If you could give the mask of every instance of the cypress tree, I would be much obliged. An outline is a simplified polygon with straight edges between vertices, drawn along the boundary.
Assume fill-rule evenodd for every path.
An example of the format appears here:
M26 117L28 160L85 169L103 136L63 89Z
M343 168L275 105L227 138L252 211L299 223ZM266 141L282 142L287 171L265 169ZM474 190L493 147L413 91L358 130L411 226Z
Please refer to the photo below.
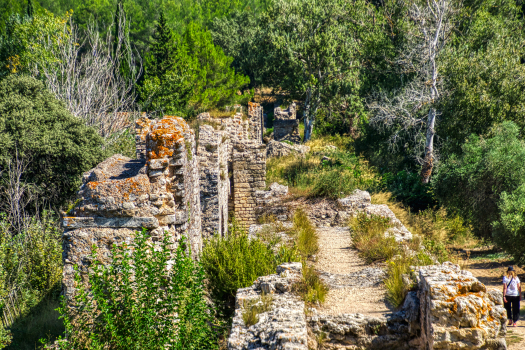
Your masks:
M171 30L168 26L163 12L161 12L158 24L156 26L155 31L152 37L154 41L151 48L152 59L150 69L150 74L161 78L171 66L170 58L170 54L173 48L172 46L173 42L173 34Z
M28 18L32 19L34 15L34 7L32 1L33 0L28 0L27 9L26 8L26 13L28 17Z

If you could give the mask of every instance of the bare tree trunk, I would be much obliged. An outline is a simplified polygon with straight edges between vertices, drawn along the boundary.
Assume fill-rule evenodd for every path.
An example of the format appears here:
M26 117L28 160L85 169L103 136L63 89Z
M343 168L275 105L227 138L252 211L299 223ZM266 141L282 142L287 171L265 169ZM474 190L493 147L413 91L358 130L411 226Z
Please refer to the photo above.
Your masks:
M435 132L434 127L435 125L436 111L434 108L430 108L428 119L428 123L426 137L425 153L425 157L423 161L421 173L421 181L425 184L429 183L430 177L433 169L434 155L434 146L433 144Z
M307 91L307 94L305 102L305 109L304 120L305 130L303 142L306 142L310 140L312 135L313 129L313 122L314 122L313 118L311 114L311 101L312 89L310 86Z

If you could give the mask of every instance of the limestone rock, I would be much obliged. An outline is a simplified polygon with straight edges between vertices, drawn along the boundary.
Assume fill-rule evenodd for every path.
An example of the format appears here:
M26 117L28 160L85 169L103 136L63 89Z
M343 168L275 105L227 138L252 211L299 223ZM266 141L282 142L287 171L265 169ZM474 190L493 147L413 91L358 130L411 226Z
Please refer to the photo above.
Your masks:
M304 302L290 292L291 285L301 273L302 263L289 263L281 265L277 268L278 274L274 275L259 277L251 287L239 289L236 295L236 308L230 335L228 339L228 350L236 350L307 350L307 336L306 317L304 313ZM242 316L244 309L245 301L259 298L263 293L272 295L271 309L258 315L259 321L254 325L247 327L244 323Z
M267 158L276 157L283 157L292 154L296 154L302 156L309 152L310 148L309 146L301 145L297 144L293 145L286 143L273 140L269 140L267 144Z
M458 266L451 263L445 263L441 265L426 266L419 268L419 288L418 295L421 306L420 316L422 341L426 349L506 349L505 341L506 329L506 312L502 304L501 292L497 291L486 292L485 286L470 274L464 273Z

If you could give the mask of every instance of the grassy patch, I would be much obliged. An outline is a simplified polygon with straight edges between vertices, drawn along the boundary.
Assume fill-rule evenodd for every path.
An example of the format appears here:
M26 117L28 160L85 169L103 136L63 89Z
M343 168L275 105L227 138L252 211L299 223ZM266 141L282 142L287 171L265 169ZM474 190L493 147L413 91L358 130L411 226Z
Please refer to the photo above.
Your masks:
M352 219L350 225L352 233L351 232L353 246L359 251L359 255L368 263L372 263L378 261L385 261L390 259L400 251L397 243L393 237L386 237L384 233L391 225L389 219L374 215L370 216L364 213L359 213L356 217Z
M258 315L261 313L266 312L271 310L273 299L272 295L268 294L262 294L258 299L245 300L243 303L243 308L242 317L245 324L248 327L258 323L259 319Z
M482 242L474 237L469 226L465 223L461 217L448 215L445 209L442 208L437 210L429 209L417 213L413 213L399 202L394 200L391 193L387 192L372 193L372 204L387 204L397 217L406 227L411 232L415 235L422 237L422 243L430 253L431 253L437 258L440 263L454 258L449 254L448 249L456 247L466 248L479 246Z
M293 287L293 291L299 295L305 303L312 305L319 304L324 302L328 291L328 286L321 281L319 274L315 270L313 266L309 266L305 263L303 263L302 276L301 280L295 283Z
M268 159L267 164L267 179L268 183L278 182L289 186L291 193L301 196L339 198L347 195L357 188L364 189L374 188L379 184L379 180L367 165L362 158L355 156L351 149L352 145L348 140L341 137L322 137L306 143L312 150L304 157L299 157L292 155L285 157ZM331 159L322 161L323 156L329 157Z
M299 252L303 258L307 259L311 257L317 253L319 249L318 242L318 235L315 229L309 220L306 212L302 209L298 209L295 213L293 219L293 227L292 232L297 235L296 240L297 248Z

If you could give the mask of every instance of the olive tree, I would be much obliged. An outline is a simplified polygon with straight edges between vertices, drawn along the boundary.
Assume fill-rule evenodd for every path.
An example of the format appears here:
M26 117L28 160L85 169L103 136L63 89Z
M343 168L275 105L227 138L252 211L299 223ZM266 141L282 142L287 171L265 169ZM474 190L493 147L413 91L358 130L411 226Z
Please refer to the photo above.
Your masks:
M327 105L337 97L356 93L359 87L357 50L356 27L360 26L361 18L355 14L368 6L363 0L351 3L346 0L277 0L271 4L261 20L266 48L271 51L268 65L272 67L273 86L278 87L289 93L291 98L304 101L305 142L311 138L316 115L323 105Z

